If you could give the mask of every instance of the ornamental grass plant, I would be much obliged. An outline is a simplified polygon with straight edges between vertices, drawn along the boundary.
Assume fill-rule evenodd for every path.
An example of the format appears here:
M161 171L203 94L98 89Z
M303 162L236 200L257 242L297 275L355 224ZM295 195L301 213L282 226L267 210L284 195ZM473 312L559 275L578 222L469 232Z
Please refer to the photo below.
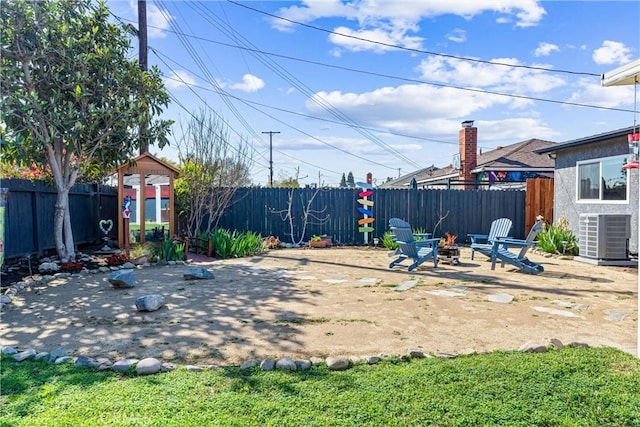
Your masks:
M570 228L567 220L564 216L560 216L556 224L544 223L542 231L537 234L537 246L544 252L556 254L577 255L579 250L577 238Z

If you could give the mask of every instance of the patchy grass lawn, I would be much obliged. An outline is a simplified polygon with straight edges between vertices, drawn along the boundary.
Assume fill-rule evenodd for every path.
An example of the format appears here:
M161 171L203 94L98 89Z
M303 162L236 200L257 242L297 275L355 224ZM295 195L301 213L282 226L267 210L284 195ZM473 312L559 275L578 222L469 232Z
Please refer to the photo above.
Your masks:
M240 372L237 367L194 373L182 369L169 373L148 376L124 375L111 372L98 373L68 365L55 365L38 362L17 363L7 356L1 359L2 426L374 426L616 426L640 426L640 360L622 351L608 348L569 348L542 354L499 352L448 359L432 358L403 362L391 360L375 365L360 365L346 371L332 372L321 366L303 372L261 371L257 368Z

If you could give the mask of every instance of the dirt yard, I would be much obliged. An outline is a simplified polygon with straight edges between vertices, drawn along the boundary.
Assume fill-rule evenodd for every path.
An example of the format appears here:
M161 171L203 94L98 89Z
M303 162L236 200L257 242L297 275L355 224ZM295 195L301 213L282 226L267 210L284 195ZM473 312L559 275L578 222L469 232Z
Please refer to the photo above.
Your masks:
M259 257L193 264L207 268L216 275L213 280L191 281L183 280L184 265L145 268L136 271L137 287L126 290L112 288L105 273L52 282L23 290L2 312L0 344L47 351L64 346L70 354L117 359L128 357L154 357L167 362L207 364L238 364L251 357L301 357L339 355L405 354L410 348L430 352L468 353L504 349L516 349L528 340L547 345L551 337L566 343L578 341L594 346L611 346L636 354L637 320L637 268L600 267L574 261L530 255L531 260L543 263L546 272L536 276L524 274L509 266L491 271L489 262L480 254L471 262L469 249L463 249L459 266L441 262L436 270L430 262L411 272L400 266L390 269L387 251L380 249L350 248L304 249L273 250ZM137 312L134 303L137 296L160 293L167 299L164 308L154 312ZM511 303L491 302L488 297L495 294L513 295ZM395 289L403 283L406 290Z

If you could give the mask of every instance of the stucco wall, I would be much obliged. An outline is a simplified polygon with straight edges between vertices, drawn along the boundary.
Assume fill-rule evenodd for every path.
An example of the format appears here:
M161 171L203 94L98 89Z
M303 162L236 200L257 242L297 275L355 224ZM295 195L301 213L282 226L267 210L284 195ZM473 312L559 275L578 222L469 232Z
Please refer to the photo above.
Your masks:
M629 251L634 254L638 254L638 229L639 225L638 208L638 194L639 188L638 169L630 169L629 194L629 200L625 203L608 204L604 202L590 203L577 202L576 187L576 177L577 171L576 162L580 161L621 155L630 153L626 137L614 139L599 143L593 143L561 150L556 153L556 167L554 177L554 216L556 221L561 214L566 217L574 234L578 235L579 215L585 213L631 214L631 237L629 241Z

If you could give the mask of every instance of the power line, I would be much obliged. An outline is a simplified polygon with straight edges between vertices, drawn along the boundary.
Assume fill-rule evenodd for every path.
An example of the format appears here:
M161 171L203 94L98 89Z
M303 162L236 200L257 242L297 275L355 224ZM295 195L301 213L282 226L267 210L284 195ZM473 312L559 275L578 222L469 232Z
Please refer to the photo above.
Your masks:
M405 77L348 67L320 62L267 51L240 46L214 40L192 34L183 34L184 36L231 48L252 52L304 63L351 72L413 83L427 84L433 86L478 93L542 102L585 108L589 108L601 110L631 113L638 113L636 110L595 105L537 97L492 91L484 89L470 88ZM513 66L508 64L499 64L486 61L486 63L496 65ZM166 29L161 30L178 35L178 32ZM587 74L600 78L600 74ZM540 70L552 72L555 70L547 69ZM153 28L162 29L159 27L148 26ZM574 72L578 75L585 73ZM537 69L534 66L528 68Z
M232 0L226 0L230 3L267 16L305 27L331 34L379 45L412 52L444 57L460 60L508 67L529 69L550 72L578 75L583 75L600 77L602 74L586 72L580 72L558 69L551 69L543 67L511 64L489 61L472 58L440 53L419 49L406 47L368 39L352 35L337 32L320 27L304 23L280 16L245 5Z

